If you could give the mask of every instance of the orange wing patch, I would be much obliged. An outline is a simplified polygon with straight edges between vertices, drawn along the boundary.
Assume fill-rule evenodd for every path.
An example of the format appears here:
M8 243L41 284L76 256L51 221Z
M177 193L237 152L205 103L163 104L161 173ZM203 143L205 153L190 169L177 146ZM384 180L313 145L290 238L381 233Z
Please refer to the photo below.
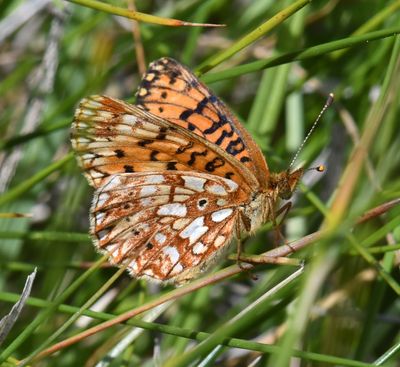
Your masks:
M250 136L220 100L186 68L171 58L163 58L150 64L149 70L143 79L138 89L137 98L137 104L141 105L150 112L187 129L203 137L221 148L230 155L253 171L258 176L259 182L266 181L268 174L268 169L264 157Z

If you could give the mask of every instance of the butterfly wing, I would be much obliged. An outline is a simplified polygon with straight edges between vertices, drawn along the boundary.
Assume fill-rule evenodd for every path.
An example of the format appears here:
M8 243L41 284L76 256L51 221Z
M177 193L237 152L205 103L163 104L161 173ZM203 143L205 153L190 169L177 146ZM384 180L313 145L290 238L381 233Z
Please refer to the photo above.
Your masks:
M91 232L96 246L100 252L108 254L111 263L121 265L127 265L130 272L136 278L145 277L160 281L183 282L189 280L205 269L228 247L237 218L239 204L247 199L247 195L234 181L207 174L183 171L161 173L146 172L122 174L110 176L95 193L91 211Z
M195 171L207 173L227 178L240 183L250 192L259 186L255 177L248 168L239 166L234 158L216 145L196 134L148 112L137 106L129 104L119 100L104 96L92 96L82 100L75 114L75 118L72 127L72 145L77 154L79 164L83 169L90 184L96 188L102 186L105 179L111 175L117 174L150 171L162 172L167 171Z
M219 147L238 161L240 166L244 165L252 171L260 184L267 182L269 175L268 167L262 153L250 135L230 112L223 102L218 99L204 84L200 82L192 72L176 61L170 58L162 58L151 63L147 72L144 76L137 93L137 104L142 106L149 111L206 139Z

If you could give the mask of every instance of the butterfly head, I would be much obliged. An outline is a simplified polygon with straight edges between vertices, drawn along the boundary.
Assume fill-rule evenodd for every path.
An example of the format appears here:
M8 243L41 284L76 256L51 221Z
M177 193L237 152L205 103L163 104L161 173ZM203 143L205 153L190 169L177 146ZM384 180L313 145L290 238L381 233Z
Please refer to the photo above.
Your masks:
M272 185L271 189L275 189L278 197L285 200L289 200L292 196L295 189L300 179L304 173L304 168L299 168L294 171L287 170L272 176L271 185ZM306 171L313 170L320 172L325 172L325 166L320 164L319 166L313 167L306 169Z
M272 174L270 182L270 189L274 190L279 198L286 200L290 199L300 179L304 172L304 168L300 168L296 170L291 172L289 170L281 172L276 174Z

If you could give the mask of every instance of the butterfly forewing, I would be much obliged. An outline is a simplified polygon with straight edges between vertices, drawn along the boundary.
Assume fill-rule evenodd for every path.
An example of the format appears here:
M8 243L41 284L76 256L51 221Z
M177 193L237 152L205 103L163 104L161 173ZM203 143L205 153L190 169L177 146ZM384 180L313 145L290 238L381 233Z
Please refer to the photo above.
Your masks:
M216 145L235 158L241 164L249 168L256 176L260 184L267 181L269 172L263 155L251 137L223 103L203 84L199 81L193 73L175 60L168 58L162 58L151 63L138 89L137 98L137 104L142 105L150 112L187 129Z
M257 185L257 181L247 168L238 166L232 157L224 152L217 146L212 145L202 138L184 129L143 110L139 107L106 96L92 96L82 101L76 113L72 129L72 143L75 150L78 154L78 160L92 186L100 187L107 176L116 174L149 171L198 171L213 174L247 184L248 190Z
M238 205L246 200L247 195L234 181L211 175L193 172L179 171L175 172L153 173L148 172L114 175L106 180L103 186L97 190L94 196L91 213L92 234L97 248L101 251L108 254L112 263L119 264L127 264L130 271L135 277L147 277L164 281L178 281L189 280L200 270L205 270L214 256L224 250L231 237L237 219Z

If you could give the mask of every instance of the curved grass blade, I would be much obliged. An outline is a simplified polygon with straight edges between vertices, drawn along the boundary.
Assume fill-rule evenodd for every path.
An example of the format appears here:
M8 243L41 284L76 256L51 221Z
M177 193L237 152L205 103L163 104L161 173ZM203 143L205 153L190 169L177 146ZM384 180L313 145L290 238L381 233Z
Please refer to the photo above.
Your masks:
M165 18L147 14L139 12L133 11L97 1L95 0L67 0L73 3L81 5L94 9L106 12L115 15L120 16L142 22L175 27L184 26L190 26L213 27L222 27L226 25L221 24L197 23L193 23L169 18Z
M0 320L0 346L17 320L22 311L28 297L29 297L32 287L37 271L35 267L35 270L27 277L25 285L20 298L15 304L12 308L10 312Z

